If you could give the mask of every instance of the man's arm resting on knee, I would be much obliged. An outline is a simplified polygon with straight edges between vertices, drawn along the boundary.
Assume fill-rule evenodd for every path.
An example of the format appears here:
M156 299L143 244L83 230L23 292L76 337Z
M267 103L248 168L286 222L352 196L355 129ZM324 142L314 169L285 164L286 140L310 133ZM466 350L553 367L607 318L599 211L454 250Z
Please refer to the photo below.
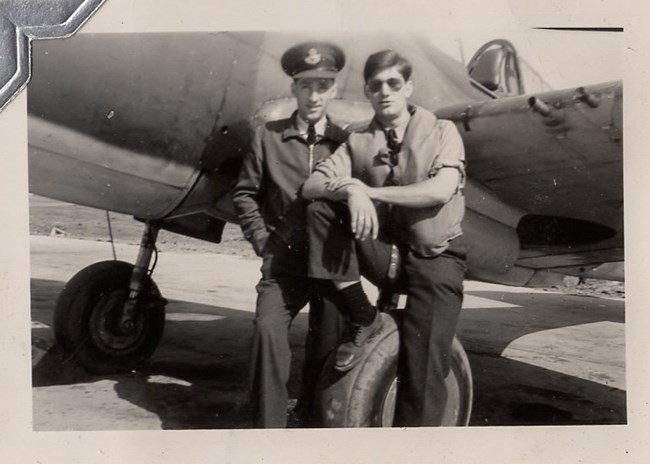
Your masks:
M365 185L360 180L351 178L351 164L346 145L342 145L331 157L318 164L312 174L302 186L302 197L308 200L324 199L325 200L345 202L349 208L351 229L356 239L364 240L370 237L377 238L379 226L375 206L365 190Z
M310 177L303 186L302 193L303 197L308 200L323 199L333 201L347 201L352 194L361 191L365 192L368 186L361 181L357 179L349 177L330 177L320 171L316 171Z
M317 164L311 175L305 182L302 189L302 195L306 200L325 199L335 201L347 201L349 193L348 189L336 189L328 188L329 183L338 178L350 178L351 174L351 163L346 144L343 144L327 159Z
M317 171L304 183L302 193L304 198L309 200L322 199L333 201L339 201L347 203L350 215L350 223L352 232L356 239L364 240L370 237L377 238L379 226L376 209L369 195L361 185L366 185L355 179L350 179L355 181L347 184L334 190L328 188L328 183L333 180L340 179L348 179L350 178L330 178L322 172Z
M460 187L461 174L459 170L454 167L446 167L439 170L436 176L417 183L402 186L370 187L353 178L338 178L322 182L318 189L330 190L335 190L325 198L332 198L349 194L350 190L361 189L367 193L370 199L390 204L415 208L429 207L447 203Z
M402 186L393 186L373 188L368 186L366 190L371 199L390 204L415 208L419 208L428 207L445 204L450 201L453 196L458 190L460 186L461 174L458 169L451 167L447 167L439 170L435 177L413 184Z

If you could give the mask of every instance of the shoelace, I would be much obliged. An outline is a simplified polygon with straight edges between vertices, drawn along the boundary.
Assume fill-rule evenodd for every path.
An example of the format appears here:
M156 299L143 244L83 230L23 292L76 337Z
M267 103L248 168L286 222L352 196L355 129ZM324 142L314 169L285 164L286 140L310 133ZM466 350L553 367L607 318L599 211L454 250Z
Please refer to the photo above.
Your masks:
M352 333L353 343L357 346L361 346L365 342L364 337L367 337L365 333L369 333L372 330L374 330L374 322L367 326L352 326Z
M353 342L356 346L360 346L362 343L362 337L364 326L354 326L352 329L352 334Z

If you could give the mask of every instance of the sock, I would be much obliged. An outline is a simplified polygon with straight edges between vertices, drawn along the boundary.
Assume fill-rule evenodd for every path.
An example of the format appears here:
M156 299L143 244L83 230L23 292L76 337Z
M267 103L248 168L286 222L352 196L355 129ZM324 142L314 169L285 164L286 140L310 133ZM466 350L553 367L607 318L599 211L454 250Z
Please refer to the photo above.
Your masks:
M366 326L370 325L374 320L376 309L370 302L362 287L361 283L358 282L339 291L341 298L349 313L351 323Z

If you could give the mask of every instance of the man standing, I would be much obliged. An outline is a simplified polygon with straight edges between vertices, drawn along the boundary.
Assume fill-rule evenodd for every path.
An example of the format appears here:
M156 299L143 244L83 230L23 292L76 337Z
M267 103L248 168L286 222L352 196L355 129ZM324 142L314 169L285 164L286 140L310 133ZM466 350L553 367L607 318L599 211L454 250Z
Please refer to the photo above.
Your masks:
M351 318L351 338L338 347L335 368L341 371L351 369L361 356L364 344L381 330L381 319L361 287L360 274L380 287L391 286L393 290L408 295L400 330L399 383L394 424L400 426L440 425L447 399L445 378L449 371L448 359L462 303L465 251L461 241L461 223L464 213L464 151L461 139L453 123L437 119L431 112L407 103L413 91L410 63L394 51L386 50L370 55L364 67L365 93L376 114L366 131L349 135L349 139L333 156L321 163L303 187L304 198L331 200L311 203L307 212L310 237L310 277L333 281Z
M310 332L307 339L306 355L299 405L303 412L310 411L312 397L320 367L329 352L337 346L339 338L339 317L335 306L321 295L307 276L308 244L305 216L306 202L298 193L315 164L330 156L347 138L347 133L328 119L326 111L337 90L335 79L345 62L345 56L339 48L329 43L310 42L294 46L285 52L281 60L282 69L293 79L291 89L297 103L297 111L288 119L270 122L258 128L253 135L251 149L244 158L239 179L233 193L233 200L240 219L243 232L263 261L261 269L262 276L256 288L258 293L252 349L249 385L252 403L258 427L285 427L291 355L288 333L292 320L306 304L310 303Z

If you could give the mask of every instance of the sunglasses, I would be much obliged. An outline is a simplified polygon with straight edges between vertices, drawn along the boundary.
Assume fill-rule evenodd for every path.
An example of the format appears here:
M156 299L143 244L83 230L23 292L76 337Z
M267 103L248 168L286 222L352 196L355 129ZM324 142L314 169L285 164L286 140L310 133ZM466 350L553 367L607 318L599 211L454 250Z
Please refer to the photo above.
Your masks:
M396 92L402 89L405 84L404 81L396 78L392 78L385 81L378 80L374 80L370 81L367 85L368 88L371 93L377 93L381 91L383 87L384 83L386 83L392 91Z

